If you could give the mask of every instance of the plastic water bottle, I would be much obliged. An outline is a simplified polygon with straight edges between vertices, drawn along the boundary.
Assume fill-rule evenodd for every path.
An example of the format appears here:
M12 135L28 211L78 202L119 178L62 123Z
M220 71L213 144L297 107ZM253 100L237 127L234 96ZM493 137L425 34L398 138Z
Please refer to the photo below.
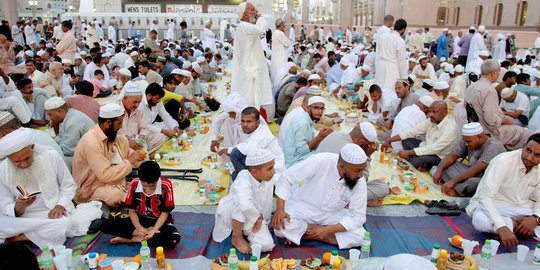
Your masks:
M479 269L482 270L488 270L490 266L491 252L491 239L490 241L489 239L485 241L485 243L482 248L481 252L480 265Z
M237 270L238 268L238 258L236 254L236 250L235 248L231 248L229 254L228 259L229 269L232 270Z
M250 263L249 270L258 270L258 260L256 256L251 256L250 261Z
M329 264L331 267L334 263L334 262L338 257L338 251L336 250L332 250L331 253L330 262L329 260Z
M537 243L533 254L532 263L536 265L540 265L540 243L538 243L538 245Z
M141 244L140 252L141 258L141 269L144 270L150 270L151 268L151 252L146 241L143 241Z
M171 141L171 143L173 151L175 150L177 145L178 145L178 141L176 136L172 136Z
M362 241L361 250L360 259L368 259L370 255L371 241L370 237L370 233L366 231L364 234L364 236Z
M431 261L435 266L437 263L437 261L440 255L441 249L439 244L435 244L432 250L431 257Z
M212 190L212 186L213 186L210 179L206 179L205 184L205 191L208 196Z
M50 251L48 246L43 246L42 251L42 253L40 257L40 260L42 267L41 269L49 270L53 270L54 269L54 265L52 253Z

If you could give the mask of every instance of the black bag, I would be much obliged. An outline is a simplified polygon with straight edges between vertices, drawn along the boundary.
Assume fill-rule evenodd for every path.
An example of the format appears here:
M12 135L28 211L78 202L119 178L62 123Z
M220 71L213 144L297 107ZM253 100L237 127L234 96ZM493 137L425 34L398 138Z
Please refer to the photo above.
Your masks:
M479 117L478 115L471 104L465 102L464 104L466 110L468 123L475 122L479 122Z
M521 116L517 116L519 117L517 118L523 126L527 126L529 121L528 117L524 115L519 115Z
M218 110L220 106L220 102L213 98L205 98L204 100L206 104L211 111L216 111Z

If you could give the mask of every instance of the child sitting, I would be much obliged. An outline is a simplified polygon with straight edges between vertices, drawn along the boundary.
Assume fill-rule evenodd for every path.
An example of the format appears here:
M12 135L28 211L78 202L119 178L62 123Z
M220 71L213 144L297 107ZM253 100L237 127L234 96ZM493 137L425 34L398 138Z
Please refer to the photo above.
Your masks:
M248 154L245 161L247 169L240 172L230 188L229 194L221 200L216 210L215 225L213 232L213 239L217 242L221 242L227 238L232 233L232 243L238 251L248 254L251 250L250 244L257 243L261 245L263 252L268 252L272 250L274 246L273 239L270 233L268 226L271 216L274 184L273 177L275 173L274 168L274 157L271 152L263 149L256 149ZM244 238L244 234L248 236L249 244Z
M94 87L93 97L104 97L108 96L112 94L112 89L103 86L103 84L104 74L102 70L97 69L94 73L94 76L90 81Z
M381 88L377 85L373 84L369 89L370 98L367 105L368 115L368 120L374 123L376 123L379 119L379 118L383 117L382 108L382 92Z
M170 213L174 208L174 199L172 183L170 180L161 176L159 164L153 161L144 161L139 168L139 177L132 181L124 204L129 208L129 219L125 218L119 219L111 219L106 221L102 224L100 229L103 233L118 236L111 239L111 244L124 243L129 243L147 241L149 246L154 247L161 246L167 249L172 249L179 243L181 238L179 233L173 224L174 221Z

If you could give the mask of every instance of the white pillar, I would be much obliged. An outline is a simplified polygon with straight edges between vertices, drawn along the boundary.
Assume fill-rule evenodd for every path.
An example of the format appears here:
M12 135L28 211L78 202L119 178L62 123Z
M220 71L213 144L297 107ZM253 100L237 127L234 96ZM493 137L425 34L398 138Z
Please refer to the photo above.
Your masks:
M264 0L249 0L248 2L252 3L259 12L259 13L264 14L272 14L272 1Z
M1 4L3 16L5 20L9 21L10 26L15 24L18 19L17 0L3 0Z

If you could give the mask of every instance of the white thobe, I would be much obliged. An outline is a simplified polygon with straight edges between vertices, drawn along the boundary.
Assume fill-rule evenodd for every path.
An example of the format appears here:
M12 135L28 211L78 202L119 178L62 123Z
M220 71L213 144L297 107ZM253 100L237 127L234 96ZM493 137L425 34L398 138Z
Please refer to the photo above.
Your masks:
M401 99L397 97L397 95L395 91L392 87L391 89L382 89L382 95L381 99L382 103L382 113L387 112L389 112L386 117L393 115L394 111L396 111L396 110Z
M94 77L94 73L97 69L101 70L104 74L103 85L109 85L109 81L110 77L109 72L105 65L103 65L99 67L93 62L89 63L91 64L86 65L84 72L83 80L89 81Z
M30 74L28 78L31 79L34 87L39 87L39 82L41 78L44 74L44 73L36 69L32 74Z
M320 153L311 156L307 159L296 164L286 170L275 184L275 192L278 197L286 201L285 210L290 216L290 222L285 222L284 229L275 231L277 236L284 237L298 245L309 224L326 226L340 224L347 230L335 234L340 249L360 246L365 231L362 225L366 222L367 193L366 180L361 176L354 188L350 189L340 175L338 169L338 163L339 155L334 153Z
M12 28L12 34L13 40L17 42L19 45L23 46L25 45L23 35L23 30L19 27L17 25L13 25Z
M202 36L202 45L204 49L209 48L210 48L212 52L216 52L216 44L215 35L210 29L206 28L204 28Z
M93 27L91 26L87 28L86 33L87 39L87 43L89 46L93 46L94 43L99 42L99 38L97 30Z
M483 60L479 57L478 57L469 63L467 63L467 67L468 71L466 72L473 72L478 75L482 74L481 73L481 66L484 60Z
M426 121L427 117L423 111L421 111L419 107L415 104L404 108L398 113L394 119L394 123L392 128L391 137L395 136L401 132L406 130L411 129L420 123ZM392 148L394 152L397 152L404 149L403 148L401 141L392 143Z
M494 47L493 59L498 60L506 60L506 51L505 53L506 45L506 40L504 39L500 39Z
M110 41L111 39L113 43L116 43L116 31L113 25L109 25L108 30L108 38Z
M35 29L30 25L26 25L24 28L24 32L26 39L26 44L30 46L31 42L33 41L36 45L36 46L38 45L36 40Z
M296 42L296 38L295 29L291 27L289 33L289 40L291 44L295 43Z
M60 245L65 242L67 233L70 228L72 220L68 217L63 217L59 219L49 219L48 214L56 205L60 205L64 207L68 213L75 210L71 201L75 195L76 185L67 167L61 157L53 149L46 146L38 145L34 145L34 158L33 162L40 162L44 168L48 168L43 173L43 177L35 180L36 185L29 185L24 187L30 192L41 191L42 193L36 197L36 201L26 208L25 213L17 218L15 215L15 203L20 194L10 179L9 159L0 163L0 221L3 226L0 227L0 239L4 239L16 236L23 233L35 244L40 247L47 245Z
M148 102L145 96L141 102L137 109L141 113L143 113L145 122L149 129L154 133L160 133L162 129L168 129L172 130L178 126L178 122L175 121L166 110L162 102L158 102L155 106L151 107L148 106ZM161 122L154 122L158 114L162 120Z
M152 32L150 31L155 30L157 33L159 37L159 32L158 25L153 23L152 23L149 31Z
M120 67L125 67L125 64L128 59L131 59L131 57L127 54L123 52L118 52L120 53L116 53L110 60L109 63L109 67L119 66Z
M494 233L499 228L506 226L513 232L513 227L512 218L517 217L521 217L534 214L540 215L540 173L538 169L538 165L534 167L527 173L524 165L521 159L522 149L503 153L492 159L485 172L475 194L471 199L469 204L466 209L467 214L472 217L472 224L477 230ZM540 228L537 226L535 232Z
M224 147L233 147L242 141L243 134L240 123L240 119L241 115L237 114L237 119L230 118L227 112L223 111L217 115L212 119L212 126L210 130L210 140L218 140L219 132L222 131L224 139L223 144Z
M449 96L451 96L455 97L461 101L464 97L465 90L467 86L467 84L463 75L462 75L455 77L452 82L449 92Z
M395 31L392 31L380 37L380 39L377 43L376 58L375 65L376 67L375 80L382 88L393 89L397 80L398 79L407 77L407 68L406 49L404 40L400 37L399 33Z
M392 31L390 28L385 25L382 25L382 26L378 28L375 37L374 35L374 40L377 44L377 50L379 50L378 46L381 39L383 35Z
M370 67L371 69L370 73L368 74L372 75L376 74L376 65L375 67L376 52L374 51L370 52L369 52L364 59L364 63L363 64Z
M270 233L268 225L270 221L272 209L274 183L274 179L259 182L250 174L248 170L243 170L238 175L236 179L232 184L229 190L229 194L220 201L216 210L215 221L215 225L213 231L213 239L217 242L221 242L227 238L232 232L232 219L244 223L243 231L248 237L249 242L252 244L257 243L261 245L263 253L271 251L274 246L272 235ZM251 232L253 227L260 215L264 216L260 230L256 233Z
M59 27L58 25L53 28L53 37L51 38L54 38L58 40L62 39L63 35L64 35L63 30L62 32L60 25Z
M447 115L439 124L434 124L429 118L411 128L400 132L399 135L403 141L404 140L410 138L415 138L421 135L425 135L425 140L420 143L419 147L413 149L417 156L430 155L436 155L443 160L454 148L455 142L458 138L460 131L455 121L451 116Z
M357 69L356 68L353 64L350 64L343 72L341 79L340 86L343 87L350 83L355 84L356 82L360 77L360 76Z
M232 91L237 91L244 96L248 105L259 109L262 105L269 105L273 103L270 77L267 64L259 37L265 33L267 28L265 19L261 16L254 25L246 22L240 22L236 33L234 45L232 70L231 87Z
M454 52L455 52L459 53L461 49L461 46L460 48L459 43L461 39L459 36L455 36L457 37L454 37Z
M441 81L446 81L450 86L450 74L445 72L442 72L440 75L438 80Z
M166 34L166 37L171 43L174 39L175 35L174 33L175 23L171 21L168 25L168 26Z
M480 51L485 50L486 48L485 42L483 36L477 32L476 32L471 39L469 48L467 61L465 69L466 72L470 72L470 64L477 58L478 58Z
M271 63L271 74L273 78L274 78L280 69L287 63L288 57L288 49L291 44L290 42L282 31L278 29L279 30L275 30L272 36L272 40Z
M427 63L427 67L424 69L423 70L419 64L414 67L412 73L416 75L417 74L427 76L429 76L429 79L433 80L435 82L438 80L437 77L436 73L432 64L431 63ZM419 79L418 77L417 81L419 81L421 85L422 84L424 79Z
M254 150L259 149L264 149L269 151L274 156L275 164L275 170L278 175L284 170L285 164L284 166L285 160L284 155L276 137L272 133L266 124L260 124L256 130L249 134L243 134L244 138L241 143L240 143L235 146L243 155L247 155Z

